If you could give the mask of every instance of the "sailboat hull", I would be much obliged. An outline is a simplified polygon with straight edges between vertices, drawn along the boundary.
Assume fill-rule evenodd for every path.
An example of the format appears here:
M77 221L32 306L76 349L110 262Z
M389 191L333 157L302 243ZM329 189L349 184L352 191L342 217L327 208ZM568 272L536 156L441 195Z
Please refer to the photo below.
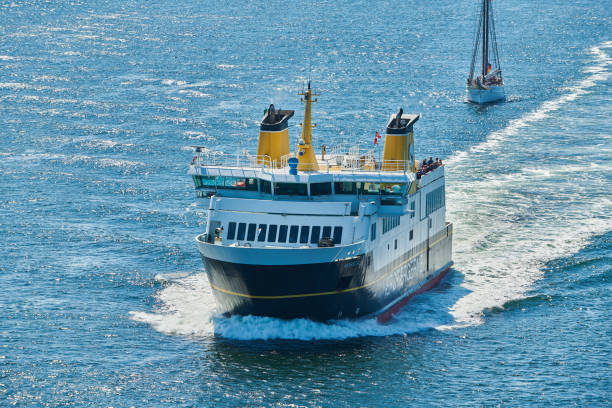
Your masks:
M484 104L493 102L505 99L505 94L503 85L500 86L496 85L492 85L487 89L483 89L475 87L467 87L467 98L469 102L480 104Z

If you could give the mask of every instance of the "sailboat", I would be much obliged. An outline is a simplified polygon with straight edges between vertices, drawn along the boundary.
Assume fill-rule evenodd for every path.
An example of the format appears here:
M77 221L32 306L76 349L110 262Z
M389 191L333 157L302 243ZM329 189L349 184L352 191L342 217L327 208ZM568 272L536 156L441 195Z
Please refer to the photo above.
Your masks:
M504 85L498 51L494 20L491 5L491 0L482 0L472 58L469 77L467 83L467 97L468 101L481 104L497 101L505 98ZM479 67L476 62L480 62Z

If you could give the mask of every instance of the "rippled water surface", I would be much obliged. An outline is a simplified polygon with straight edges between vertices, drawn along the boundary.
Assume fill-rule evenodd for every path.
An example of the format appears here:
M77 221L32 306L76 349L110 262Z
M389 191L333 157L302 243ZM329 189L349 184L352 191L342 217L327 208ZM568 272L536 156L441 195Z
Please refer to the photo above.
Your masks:
M612 178L611 8L604 1L494 1L508 101L480 108L464 102L477 1L443 1L435 2L258 2L238 1L225 4L205 1L143 2L80 1L51 3L32 1L0 3L0 377L0 406L223 406L334 407L377 406L610 406L612 384L610 310ZM296 93L310 76L321 95L314 109L315 143L371 146L375 130L382 131L389 114L401 107L422 115L415 128L418 156L440 156L447 164L447 212L454 225L454 271L437 289L419 296L389 324L381 326L373 321L321 323L260 318L219 316L192 237L203 231L206 208L197 201L186 169L192 155L189 145L204 145L215 153L255 148L259 121L267 104L297 111L289 131L295 145L302 108Z

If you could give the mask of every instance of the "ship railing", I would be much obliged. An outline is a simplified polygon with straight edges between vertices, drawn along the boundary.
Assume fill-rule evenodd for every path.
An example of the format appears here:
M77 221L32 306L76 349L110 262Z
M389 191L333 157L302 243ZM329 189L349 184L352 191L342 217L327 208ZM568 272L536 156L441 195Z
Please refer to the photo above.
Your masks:
M375 160L374 150L362 150L357 146L351 146L348 151L335 148L331 152L326 154L324 159L318 161L319 171L336 172L378 172L383 171L406 172L412 170L408 160ZM202 147L195 147L195 155L190 164L198 167L202 166L215 167L228 167L274 169L284 169L289 167L288 160L293 155L287 154L274 161L269 155L254 155L245 150L235 153L230 153L219 151L212 151Z
M328 171L359 172L378 172L382 171L407 172L411 170L410 162L406 160L386 160L378 161L371 155L343 155L327 157L324 161L326 164L323 168Z
M191 164L195 166L244 167L275 168L279 169L288 167L288 159L293 156L288 154L281 157L277 160L273 160L269 155L253 155L246 151L247 150L237 153L229 153L217 151L196 151L196 155L192 159Z

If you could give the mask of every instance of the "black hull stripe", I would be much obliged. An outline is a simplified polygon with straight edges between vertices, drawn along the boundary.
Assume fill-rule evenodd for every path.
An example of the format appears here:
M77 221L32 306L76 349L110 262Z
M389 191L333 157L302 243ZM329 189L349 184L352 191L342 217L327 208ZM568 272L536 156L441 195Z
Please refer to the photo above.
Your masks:
M343 290L314 293L285 295L275 295L271 296L261 295L251 295L232 291L218 287L211 283L211 287L216 290L231 295L254 299L281 299L298 298L320 296L335 295L360 290L370 286L385 278L407 263L425 252L428 248L426 247L389 271L371 282L364 285ZM443 240L452 235L452 230L441 238L429 245L429 249L433 247Z

